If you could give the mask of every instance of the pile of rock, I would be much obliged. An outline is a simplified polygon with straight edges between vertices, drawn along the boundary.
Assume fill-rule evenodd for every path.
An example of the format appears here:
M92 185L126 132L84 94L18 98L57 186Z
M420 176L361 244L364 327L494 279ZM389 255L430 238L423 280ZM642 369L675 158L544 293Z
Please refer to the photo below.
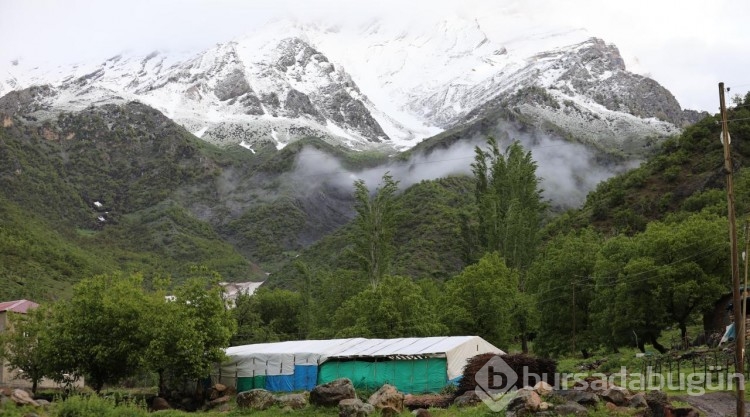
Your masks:
M503 404L507 417L526 416L553 416L564 415L587 416L591 408L605 407L609 412L614 413L637 416L668 416L672 415L697 416L697 412L691 409L677 409L672 407L664 393L657 391L646 393L631 393L626 389L597 378L588 378L569 389L556 389L546 382L539 382L533 387L525 387L507 394L507 404ZM454 399L454 404L460 406L474 405L482 402L475 392L468 392Z
M237 404L240 409L258 410L265 410L276 405L286 411L301 409L307 407L309 401L308 397L309 393L302 393L275 395L271 392L264 389L254 389L238 393L236 398Z
M338 407L340 417L362 417L367 416L377 411L383 416L396 416L404 410L404 395L393 386L386 384L368 398L366 402L357 397L353 384L349 379L343 378L316 387L309 393L276 395L264 389L255 389L237 393L237 404L240 409L259 410L265 410L275 405L286 410L294 410L304 408L309 404L325 407ZM430 416L423 413L423 417Z
M35 399L28 391L21 389L6 388L0 388L0 405L3 405L7 403L14 403L18 406L22 406L45 407L50 404L49 401L42 399Z

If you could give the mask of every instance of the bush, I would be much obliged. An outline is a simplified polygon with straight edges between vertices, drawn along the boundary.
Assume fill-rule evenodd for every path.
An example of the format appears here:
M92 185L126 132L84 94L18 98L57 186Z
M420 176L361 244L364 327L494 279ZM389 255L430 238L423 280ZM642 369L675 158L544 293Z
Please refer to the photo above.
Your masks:
M58 417L144 417L148 416L148 412L144 407L131 402L123 402L117 405L113 399L105 398L94 395L88 396L72 396L62 402L55 403L56 413Z

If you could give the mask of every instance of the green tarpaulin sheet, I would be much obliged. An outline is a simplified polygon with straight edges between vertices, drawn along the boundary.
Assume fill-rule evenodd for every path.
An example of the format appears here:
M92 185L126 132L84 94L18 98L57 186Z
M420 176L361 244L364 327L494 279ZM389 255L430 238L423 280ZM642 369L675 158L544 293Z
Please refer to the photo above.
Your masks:
M318 384L324 384L339 378L349 378L358 389L376 390L386 383L396 386L399 391L410 393L440 392L448 383L446 367L447 363L445 358L432 358L428 359L368 361L347 360L349 361L330 360L319 367Z
M259 375L261 376L249 377L241 377L237 378L237 391L240 392L246 391L257 388L266 389L266 375Z

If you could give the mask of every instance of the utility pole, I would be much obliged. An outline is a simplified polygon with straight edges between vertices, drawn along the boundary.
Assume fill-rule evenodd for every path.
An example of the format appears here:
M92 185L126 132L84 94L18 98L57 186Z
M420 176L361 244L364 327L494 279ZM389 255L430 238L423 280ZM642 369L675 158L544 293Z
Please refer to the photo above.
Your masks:
M725 90L724 84L722 81L719 85L719 94L722 123L721 139L723 144L727 189L727 195L731 261L733 296L733 312L735 324L735 349L736 373L744 376L744 356L745 334L739 334L740 329L745 325L740 326L740 320L743 324L746 318L742 316L740 289L739 264L738 256L737 237L735 222L733 183L733 164L731 158L727 117L724 94ZM740 379L737 384L736 415L740 417L745 417L744 390L744 380Z
M575 356L576 350L576 282L577 281L573 280L573 353Z

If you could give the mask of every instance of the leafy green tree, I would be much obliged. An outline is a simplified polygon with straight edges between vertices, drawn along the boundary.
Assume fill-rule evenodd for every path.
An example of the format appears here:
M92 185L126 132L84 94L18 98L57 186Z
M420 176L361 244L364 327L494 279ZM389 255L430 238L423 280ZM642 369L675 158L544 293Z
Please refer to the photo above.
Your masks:
M518 273L507 267L502 257L496 251L485 255L476 264L466 267L462 273L451 279L445 284L445 296L443 302L443 322L447 324L450 333L455 335L466 334L478 335L499 346L507 346L513 338L513 324L511 319L518 296Z
M235 346L240 345L257 343L275 341L279 340L278 336L269 329L263 322L255 304L251 303L253 295L243 294L239 294L235 301L235 306L231 311L237 323L237 331L231 340L231 345Z
M38 382L50 372L47 360L50 354L50 339L47 324L48 312L43 306L36 309L28 310L26 314L10 313L10 325L4 332L0 333L0 362L5 359L9 368L21 371L20 377L32 382L32 392L36 393Z
M255 335L261 337L265 336L273 340L292 340L299 339L302 331L303 305L303 299L302 294L284 289L259 288L252 296L239 298L237 304L238 314L243 314L237 318L245 325L256 321L260 328L255 331ZM256 340L256 342L263 342L271 340Z
M74 369L78 375L85 374L95 391L99 392L105 383L115 383L124 378L132 375L139 369L145 348L148 344L148 333L145 329L148 301L142 287L142 277L138 275L127 276L111 275L85 279L74 286L72 299L57 304L52 330L51 343L53 347L54 365L58 374Z
M419 285L413 282L410 278L395 276L385 276L378 287L370 287L343 303L333 316L332 327L338 330L337 337L375 337L382 338L434 336L444 334L447 328L439 322L437 311L438 306L429 302L425 298Z
M386 173L382 178L383 184L372 197L363 180L359 180L354 183L355 208L357 215L354 221L354 226L356 230L354 245L354 249L362 269L369 280L372 287L376 287L384 275L388 272L393 253L393 237L395 232L396 212L394 195L398 189L398 181L394 180L390 174Z
M530 288L536 297L536 306L541 317L534 345L535 352L547 355L558 356L580 351L585 359L589 356L589 351L597 345L596 338L590 316L590 306L594 296L594 280L593 275L599 249L602 243L601 237L590 228L555 236L544 248L530 268Z
M180 381L202 378L209 374L213 365L224 358L224 348L228 346L231 338L237 327L235 319L226 307L222 294L222 289L218 284L220 276L208 273L208 277L194 277L176 289L174 298L166 298L163 292L156 292L150 296L149 319L144 323L145 331L148 335L148 340L143 357L144 364L159 375L159 388L161 395L166 392L168 378Z
M722 279L728 272L724 254L727 245L725 237L726 220L708 213L700 213L678 222L652 222L645 231L631 238L623 237L614 238L603 245L595 270L597 291L593 305L594 319L599 333L613 348L636 341L640 350L645 351L644 343L650 343L661 352L667 351L658 341L661 331L675 323L680 329L683 338L687 337L687 325L699 314L710 308L715 300L722 292Z

